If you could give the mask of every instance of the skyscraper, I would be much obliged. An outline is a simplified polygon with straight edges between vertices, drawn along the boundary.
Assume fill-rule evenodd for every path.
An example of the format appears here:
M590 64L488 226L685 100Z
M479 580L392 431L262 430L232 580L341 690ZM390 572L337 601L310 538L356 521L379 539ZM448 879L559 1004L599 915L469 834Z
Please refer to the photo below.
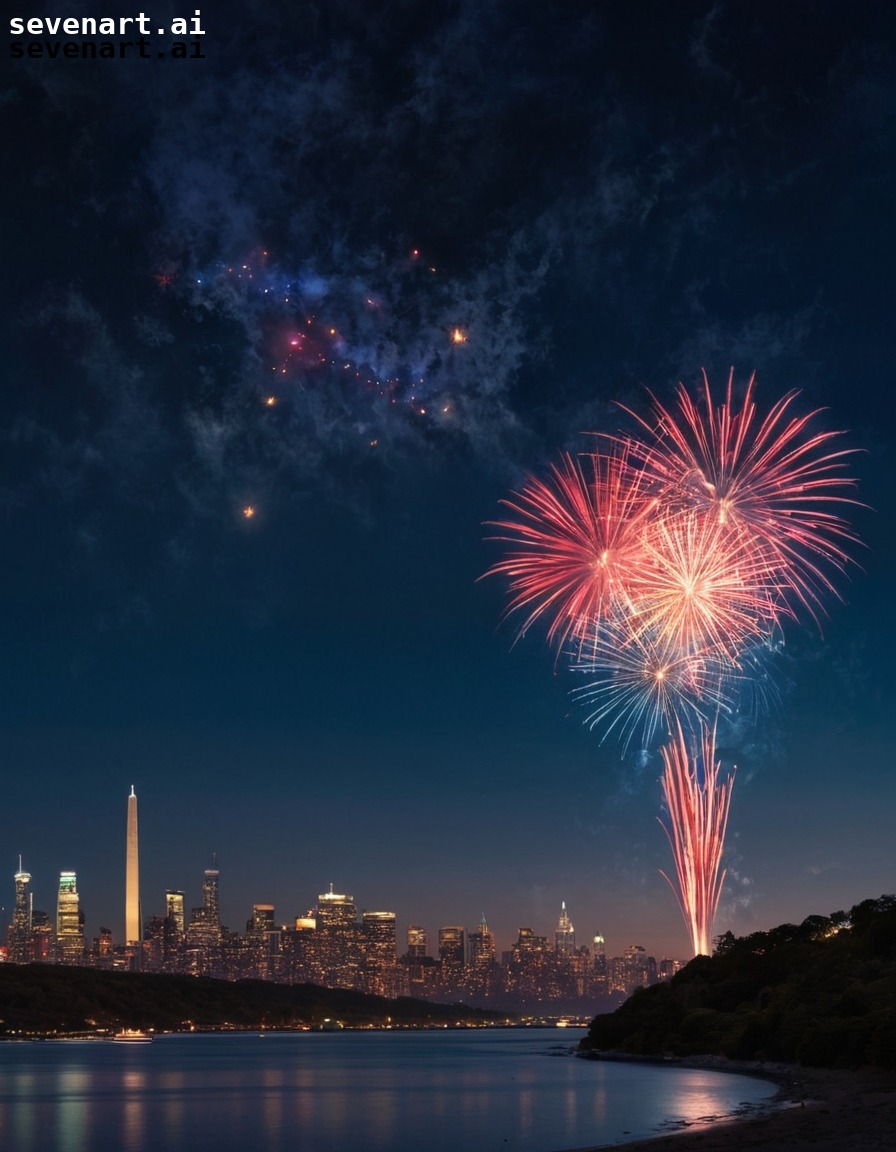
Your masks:
M445 976L456 978L461 974L465 965L465 928L458 926L446 926L439 929L438 938L438 947L439 959Z
M166 893L166 914L171 919L181 939L185 933L185 893L181 890L174 890L168 889Z
M253 904L252 918L247 923L247 933L263 934L276 931L275 909L273 904Z
M23 870L21 855L19 861L19 869L15 875L16 897L13 917L8 936L9 952L9 960L14 963L23 964L30 962L32 958L32 895L29 889L31 875Z
M319 930L329 931L333 930L337 931L350 929L356 925L357 919L357 911L351 895L340 894L334 893L332 883L329 892L318 895L317 916L317 926Z
M125 944L139 944L142 936L140 920L139 877L137 802L134 786L132 786L127 809L126 880Z
M329 892L318 895L316 923L316 936L317 958L324 982L333 987L354 988L358 983L358 972L361 961L362 933L361 927L357 922L357 910L351 895L334 893L332 883Z
M185 904L185 896L182 890L167 889L166 894L166 916L162 931L162 971L181 971L186 931Z
M413 925L409 925L407 929L407 951L406 955L411 959L422 959L426 957L428 953L428 937L425 929L419 926Z
M478 931L470 933L468 938L470 967L477 969L487 968L495 963L496 953L493 935L488 927L484 912L481 918Z
M437 961L429 955L428 938L426 930L421 926L409 925L407 929L407 951L400 961L406 977L409 994L424 997L435 988L440 967Z
M469 963L464 975L464 983L465 993L481 1001L486 1001L493 991L497 975L496 954L494 936L489 929L483 912L478 930L468 934Z
M32 961L40 963L52 963L54 959L54 943L53 924L49 915L40 909L32 911L32 939L31 943L32 955Z
M84 948L83 925L83 914L80 909L75 872L61 872L60 877L57 910L57 926L56 930L57 962L63 964L80 964L83 958Z
M600 995L604 995L609 991L608 980L608 968L604 937L597 932L593 938L593 973L595 992Z
M220 920L219 893L219 871L216 865L216 856L213 854L213 867L205 870L202 889L203 905L192 909L187 932L187 946L189 954L190 971L198 975L215 975L220 967L222 930Z
M219 872L216 861L216 853L213 853L213 866L204 872L203 889L203 905L208 919L219 931L220 927L219 882Z
M397 966L396 913L387 911L364 911L363 916L363 938L362 989L367 992L393 998L397 993Z
M573 956L576 950L575 939L575 930L567 912L565 901L563 901L557 927L554 936L554 947L556 955L565 956Z

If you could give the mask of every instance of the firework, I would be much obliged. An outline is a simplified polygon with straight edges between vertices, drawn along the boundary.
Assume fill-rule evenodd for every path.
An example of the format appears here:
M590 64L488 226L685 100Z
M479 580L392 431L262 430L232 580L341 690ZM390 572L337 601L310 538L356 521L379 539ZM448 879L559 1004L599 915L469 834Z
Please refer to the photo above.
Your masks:
M749 711L756 712L774 693L763 657L774 648L784 619L806 609L817 622L824 597L851 560L845 548L857 539L840 513L852 481L843 473L850 450L835 447L836 434L812 427L818 412L794 415L795 391L787 394L759 419L750 378L742 405L734 404L732 372L723 402L714 404L706 375L697 401L680 385L675 413L654 399L653 421L635 417L647 435L644 441L601 435L602 451L561 459L544 481L530 477L514 499L503 502L513 515L495 525L512 551L489 571L509 578L509 611L524 613L520 634L544 618L549 641L569 653L573 670L591 678L572 695L589 709L584 723L620 737L625 749L638 731L646 748L660 731L671 735L662 750L666 829L675 860L678 898L697 953L709 951L724 874L720 865L734 776L722 780L715 756L715 723L720 715L738 710L752 694Z
M568 640L580 641L594 621L630 612L628 590L633 574L644 561L644 528L657 502L646 489L643 472L629 465L627 447L618 445L610 454L596 453L575 457L565 454L544 481L530 477L514 499L502 501L515 518L492 523L502 534L493 538L513 544L512 552L488 571L509 577L511 596L507 612L522 611L526 614L518 634L523 634L541 616L549 617L548 640L560 647Z
M715 405L705 372L699 403L680 384L677 397L678 416L653 398L655 424L636 418L653 438L643 451L642 462L666 490L669 504L679 502L706 515L746 547L763 554L769 567L777 570L779 586L786 590L791 609L801 604L817 621L824 595L837 592L832 576L843 571L851 560L846 548L858 539L836 509L854 502L846 494L855 482L843 473L852 450L834 446L841 433L817 430L812 426L820 410L798 417L792 409L799 392L791 391L773 405L765 417L759 418L753 396L755 375L749 379L742 405L735 406L732 369L723 402Z
M739 667L725 659L720 650L710 648L700 652L683 651L667 638L643 630L632 633L625 620L602 624L581 648L578 660L571 665L573 670L587 675L590 682L572 691L572 698L590 708L584 722L589 728L602 727L605 738L617 734L625 750L636 733L640 732L642 748L650 745L658 731L666 732L670 717L677 716L687 727L706 722L719 713L733 711L743 676Z
M747 645L769 634L785 607L777 589L775 568L761 550L749 547L740 536L732 534L712 518L691 512L659 515L643 537L644 561L632 575L630 593L633 609L629 624L633 631L651 630L683 655L716 649L732 662Z
M674 740L661 749L664 766L662 789L669 822L661 821L671 846L675 866L677 885L662 872L675 893L690 933L695 956L711 954L713 920L718 906L725 875L721 860L730 806L734 772L721 779L721 762L716 760L715 730L704 725L697 745L692 750L679 724Z

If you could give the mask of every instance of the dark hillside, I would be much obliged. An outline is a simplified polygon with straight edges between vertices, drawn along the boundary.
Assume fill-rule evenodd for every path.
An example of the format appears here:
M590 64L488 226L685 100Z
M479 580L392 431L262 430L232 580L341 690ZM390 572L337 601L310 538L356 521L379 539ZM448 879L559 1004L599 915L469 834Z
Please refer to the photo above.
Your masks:
M69 1033L126 1028L165 1030L302 1027L319 1025L328 1018L350 1026L418 1026L443 1024L501 1022L502 1014L453 1005L443 1005L408 999L389 1000L356 992L322 988L312 985L285 985L256 981L234 982L182 976L102 971L45 965L1 965L0 970L0 1035Z
M737 939L729 933L719 939L713 957L697 957L668 982L637 992L614 1013L595 1017L582 1047L594 1051L617 1051L644 1056L713 1054L735 1059L787 1061L816 1067L849 1068L871 1065L886 1069L896 1069L896 895L858 903L849 913L836 912L829 916L810 916L798 926L787 924Z

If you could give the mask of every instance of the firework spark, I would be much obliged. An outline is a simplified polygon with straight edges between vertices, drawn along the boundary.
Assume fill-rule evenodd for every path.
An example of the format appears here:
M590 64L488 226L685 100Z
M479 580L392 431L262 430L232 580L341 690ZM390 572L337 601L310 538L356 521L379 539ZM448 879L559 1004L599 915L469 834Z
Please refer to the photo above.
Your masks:
M690 749L680 724L671 743L661 748L664 769L661 784L669 822L660 821L669 840L675 865L677 886L666 873L662 873L675 893L690 933L695 956L711 954L713 924L726 872L720 867L730 806L734 772L721 779L721 762L716 759L715 730L704 725L698 747Z

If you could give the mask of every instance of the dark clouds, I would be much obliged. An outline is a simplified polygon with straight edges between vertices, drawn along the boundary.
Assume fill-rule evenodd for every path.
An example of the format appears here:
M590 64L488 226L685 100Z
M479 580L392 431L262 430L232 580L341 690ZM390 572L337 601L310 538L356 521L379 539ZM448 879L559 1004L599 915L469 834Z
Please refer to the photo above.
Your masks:
M48 140L47 159L24 172L29 195L52 201L58 233L75 236L73 268L57 241L31 293L77 294L94 316L95 347L82 349L80 391L103 394L102 375L117 382L104 410L89 419L131 465L158 431L158 415L135 437L129 423L140 408L118 379L140 377L148 413L164 399L182 480L184 446L196 467L183 492L228 471L242 489L260 482L274 460L307 479L330 451L363 453L370 440L427 454L435 442L466 440L477 456L504 455L518 467L533 457L529 430L555 444L595 403L644 383L658 388L705 365L814 381L819 365L805 344L833 321L811 235L835 236L840 214L863 188L842 166L858 122L872 153L884 130L887 54L874 37L874 15L861 11L845 35L830 9L812 6L812 53L799 51L810 9L798 4L773 23L726 4L671 13L653 4L642 18L583 5L566 6L479 4L298 6L286 19L275 5L208 29L209 61L152 71L150 99L143 99L148 71L30 68L17 106L29 135ZM451 421L406 420L331 380L295 392L287 430L258 429L252 402L280 351L258 302L222 289L197 298L195 279L252 259L264 247L282 283L314 282L314 294L293 291L293 316L312 310L341 331L345 358L382 377L424 378L424 396L452 409ZM90 341L87 325L64 313L55 320L64 340ZM124 316L119 304L122 282L140 286L141 307ZM438 272L427 278L406 269L411 249ZM453 355L448 336L457 324L469 335L462 355ZM151 291L160 268L173 277L168 300ZM364 304L372 296L383 310L373 318Z

